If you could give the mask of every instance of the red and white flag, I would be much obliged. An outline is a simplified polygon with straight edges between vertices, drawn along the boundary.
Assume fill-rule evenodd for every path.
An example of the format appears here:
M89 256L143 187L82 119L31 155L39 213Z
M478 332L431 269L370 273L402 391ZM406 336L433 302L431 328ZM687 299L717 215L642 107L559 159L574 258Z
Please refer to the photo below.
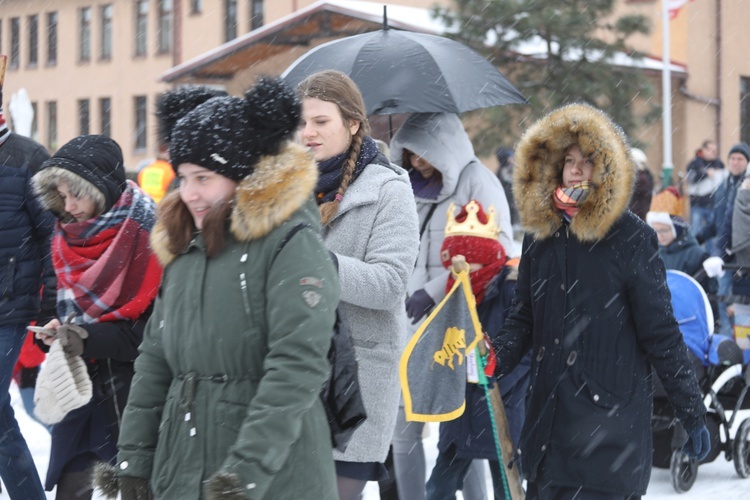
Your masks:
M667 3L668 12L670 21L676 18L680 10L688 3L693 0L664 0L668 2Z

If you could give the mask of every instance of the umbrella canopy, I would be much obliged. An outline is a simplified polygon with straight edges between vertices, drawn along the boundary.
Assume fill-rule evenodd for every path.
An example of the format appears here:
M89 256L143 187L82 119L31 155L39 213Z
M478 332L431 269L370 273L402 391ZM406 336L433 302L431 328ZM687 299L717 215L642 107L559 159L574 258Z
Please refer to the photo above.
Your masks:
M478 53L461 43L439 36L389 29L385 29L332 41L314 48L298 59L281 75L290 86L295 86L310 74L323 70L334 69L349 75L361 90L369 115L378 114L433 112L461 112L505 104L526 103L526 99L496 68Z

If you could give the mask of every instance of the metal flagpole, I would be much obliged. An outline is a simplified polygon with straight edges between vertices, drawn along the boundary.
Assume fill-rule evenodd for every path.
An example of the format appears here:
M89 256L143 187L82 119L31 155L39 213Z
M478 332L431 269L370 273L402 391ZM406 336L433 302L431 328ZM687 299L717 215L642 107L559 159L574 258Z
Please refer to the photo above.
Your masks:
M662 0L662 15L663 49L662 86L663 102L663 158L662 171L663 179L662 186L666 187L672 184L673 161L672 158L672 113L671 95L670 48L670 32L668 6L668 0Z

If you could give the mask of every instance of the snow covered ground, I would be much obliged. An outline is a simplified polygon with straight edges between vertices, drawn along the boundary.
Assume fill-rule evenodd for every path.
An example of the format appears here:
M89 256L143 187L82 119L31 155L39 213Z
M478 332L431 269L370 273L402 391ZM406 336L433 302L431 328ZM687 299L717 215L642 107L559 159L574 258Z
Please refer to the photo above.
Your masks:
M695 485L690 491L684 494L677 494L672 487L669 470L654 469L648 493L644 498L648 500L704 500L710 498L729 500L745 499L750 497L750 480L742 480L737 476L732 463L725 461L722 455L713 462L700 467ZM45 476L49 455L49 437L46 431L25 413L16 386L11 384L11 396L13 405L17 418L31 450L41 476ZM436 424L431 424L430 435L425 441L425 450L428 462L427 466L429 472L436 457L437 428ZM364 500L377 500L379 497L376 483L369 483L365 491ZM5 500L9 498L5 491L0 496L0 500ZM54 491L47 494L47 499L54 499ZM491 483L488 482L488 491L491 491ZM743 417L750 417L750 410ZM737 424L743 419L738 417ZM489 482L489 473L485 474Z

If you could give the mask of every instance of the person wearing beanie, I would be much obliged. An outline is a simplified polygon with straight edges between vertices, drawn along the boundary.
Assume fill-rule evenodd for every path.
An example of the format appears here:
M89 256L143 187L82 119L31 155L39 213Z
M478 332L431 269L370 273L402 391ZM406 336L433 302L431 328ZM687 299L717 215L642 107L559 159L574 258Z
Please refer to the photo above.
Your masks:
M214 97L228 95L224 91L205 86L193 85L189 85L166 91L159 95L156 106L156 115L158 126L158 150L157 157L138 172L138 184L158 204L168 191L175 188L175 174L169 161L168 150L172 131L176 122L180 118L199 105Z
M77 408L63 403L63 394L74 394L72 387L38 387L35 399L37 417L48 423L55 422L52 430L50 458L45 487L49 491L56 487L57 498L91 498L93 490L90 481L94 464L99 461L114 463L121 415L124 410L133 373L133 365L161 278L161 267L149 246L149 238L155 219L155 204L136 184L126 179L121 149L115 141L103 135L78 136L62 146L54 156L44 162L31 182L41 204L57 217L52 242L52 257L57 278L57 317L45 324L42 331L36 334L40 344L61 346L66 356L85 366L93 388L93 395L87 403Z
M673 314L664 265L658 257L657 234L643 221L627 209L636 171L624 132L603 112L586 104L571 104L554 110L526 130L517 146L514 189L525 234L513 306L496 343L500 375L508 375L530 349L532 357L530 389L527 399L526 417L518 452L529 498L554 499L578 497L608 499L632 498L646 493L651 471L652 451L651 415L653 369L664 384L672 408L689 435L682 452L699 460L708 454L710 446L702 398L685 343Z
M278 79L262 78L241 97L220 96L209 99L176 120L170 136L170 157L181 185L161 201L151 243L165 269L161 290L146 331L120 433L118 463L114 469L99 468L98 483L107 498L115 498L119 489L123 499L208 499L337 498L330 431L319 393L330 369L327 358L340 290L335 267L319 235L319 213L312 197L318 174L312 154L290 140L300 121L300 104L294 92Z
M494 344L504 320L511 308L517 273L517 259L508 262L505 250L496 237L500 227L495 221L495 208L490 207L487 213L478 201L473 200L457 210L453 204L449 207L446 222L445 235L440 251L443 267L450 269L453 257L463 255L469 267L472 290L477 304L477 314L488 342ZM491 420L484 389L476 383L466 383L465 412L457 419L440 423L437 460L426 485L426 500L454 499L456 491L467 486L465 476L474 460L489 460L495 500L505 499L504 490ZM499 380L498 385L505 409L514 448L518 444L525 415L525 396L529 381L530 356L526 356L513 372ZM455 280L451 273L446 283L446 294L452 288ZM486 374L493 378L495 372Z
M698 232L697 237L698 242L702 243L715 237L715 244L709 253L714 257L731 261L732 257L728 254L734 246L732 235L733 226L732 221L735 208L735 202L740 186L747 175L748 165L750 158L750 147L745 143L737 143L730 148L727 160L728 175L715 192L714 199L714 210L711 223ZM726 336L733 337L732 318L727 312L730 303L725 300L720 300L717 306L719 323L718 332ZM732 273L718 273L710 272L709 274L716 277L718 281L718 289L717 293L720 298L728 296L732 290ZM723 260L719 260L720 265Z
M646 220L656 233L659 246L659 254L666 269L672 269L680 271L692 276L696 275L702 268L702 263L710 256L706 250L700 246L694 236L689 232L687 222L681 217L664 212L649 211ZM707 293L713 293L717 290L715 282L710 279L698 281Z
M501 183L491 171L477 159L471 142L458 115L453 113L418 113L410 116L396 133L391 142L391 160L407 170L417 206L420 228L419 255L408 282L406 308L409 319L407 334L411 338L432 308L445 297L445 281L450 274L442 265L439 253L444 233L446 212L451 203L463 206L473 198L486 206L494 206L500 222L500 231L497 237L499 243L508 250L513 246L513 230L509 206ZM399 408L396 431L393 437L395 469L400 496L416 500L423 500L426 475L422 437L423 422L406 422L406 414L402 403ZM486 497L483 464L478 464L469 471L475 478L467 481L463 496L470 500Z
M398 369L401 353L406 344L406 316L404 305L408 278L413 269L419 245L417 213L408 177L403 169L390 163L370 136L365 107L360 91L348 75L335 71L324 71L310 75L298 85L297 91L302 100L302 120L297 139L311 151L316 161L319 174L315 194L323 225L322 234L326 247L337 261L341 288L340 313L350 329L358 362L358 376L367 419L354 433L345 451L334 450L338 492L341 500L357 499L368 482L387 478L385 463L393 434L400 395Z
M44 499L44 490L29 449L16 420L9 391L14 369L27 336L27 325L33 322L44 324L55 315L55 285L54 272L49 255L49 243L55 220L48 211L44 211L34 196L30 180L49 155L43 146L8 130L3 112L3 95L2 90L6 56L0 55L0 226L2 230L0 242L0 341L0 419L2 426L0 445L0 477L5 484L7 494L14 499Z

